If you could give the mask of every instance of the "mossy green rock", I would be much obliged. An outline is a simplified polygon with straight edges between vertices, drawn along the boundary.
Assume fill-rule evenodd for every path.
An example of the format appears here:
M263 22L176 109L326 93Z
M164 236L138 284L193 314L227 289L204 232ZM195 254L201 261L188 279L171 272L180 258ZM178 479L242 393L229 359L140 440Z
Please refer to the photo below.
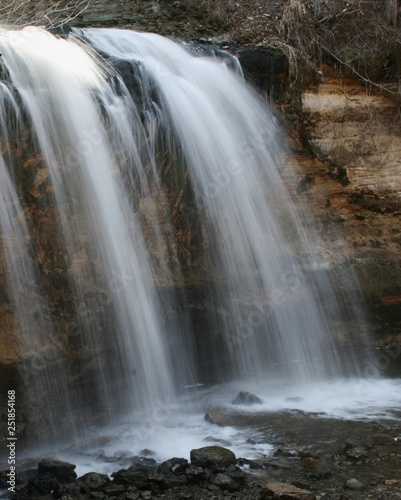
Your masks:
M224 467L236 464L236 458L234 453L228 449L223 447L215 446L210 446L192 450L191 450L190 454L191 464L202 467Z

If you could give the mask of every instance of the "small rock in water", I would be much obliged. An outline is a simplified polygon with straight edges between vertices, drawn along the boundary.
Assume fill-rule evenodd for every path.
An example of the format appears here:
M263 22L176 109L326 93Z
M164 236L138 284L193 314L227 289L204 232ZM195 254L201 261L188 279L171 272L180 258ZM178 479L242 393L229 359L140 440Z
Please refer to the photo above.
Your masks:
M360 490L364 488L364 486L361 482L354 478L350 478L346 483L346 485L345 485L347 489Z
M66 451L73 453L81 453L94 450L107 444L110 442L110 438L105 436L97 436L99 437L94 437L82 440L68 447Z
M300 402L304 399L298 396L293 396L295 397L287 397L285 400L285 401L290 402Z
M212 466L223 467L236 464L236 459L235 454L231 450L218 446L210 446L197 449L191 450L190 454L191 464L201 467L208 467Z
M132 457L132 452L129 450L125 450L121 449L123 450L116 450L113 454L113 458L121 459L126 458Z
M218 409L209 409L205 415L204 418L206 422L212 423L216 425L224 426L235 425L235 419L231 417L222 411Z
M262 404L262 400L253 394L245 391L240 391L237 396L232 402L233 405L245 405L250 406L256 404Z
M148 457L153 457L157 455L155 451L148 449L145 448L139 452L139 456Z
M212 437L214 436L207 436L207 437L203 439L203 441L208 442L215 443L225 447L231 446L232 444L231 442L223 439L217 438Z

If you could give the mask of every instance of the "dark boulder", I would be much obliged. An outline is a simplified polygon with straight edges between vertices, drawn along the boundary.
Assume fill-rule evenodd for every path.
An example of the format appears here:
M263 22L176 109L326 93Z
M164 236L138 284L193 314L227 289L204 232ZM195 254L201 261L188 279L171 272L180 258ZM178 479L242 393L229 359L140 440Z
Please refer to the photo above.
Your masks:
M55 459L49 458L44 458L39 462L38 467L38 476L48 475L52 476L60 482L66 482L64 483L73 482L77 478L77 474L75 472L76 465L66 462Z
M211 483L217 486L221 489L231 491L236 491L240 489L240 484L229 476L225 474L222 473L218 473L217 475L212 478Z
M190 483L194 484L199 483L205 479L207 475L208 472L210 476L210 471L208 471L199 466L191 465L190 465L185 472L188 483Z
M101 474L94 472L90 472L78 478L78 482L84 490L92 491L94 490L99 491L103 489L106 485L110 483L109 477L105 474Z
M27 487L25 491L27 494L28 498L34 498L38 496L50 494L54 490L56 490L59 484L57 480L53 475L47 474L42 474L29 481Z
M149 487L151 482L148 477L148 468L143 466L136 465L128 468L129 469L122 469L112 474L114 484L117 484L127 486L134 486L139 489L143 490Z
M191 464L201 467L226 467L231 465L236 464L236 459L235 455L232 451L222 447L216 446L209 446L202 448L191 450L190 454Z
M175 475L185 474L186 469L189 467L188 461L184 458L180 458L174 457L169 459L162 463L160 467L162 472L167 472L171 473Z

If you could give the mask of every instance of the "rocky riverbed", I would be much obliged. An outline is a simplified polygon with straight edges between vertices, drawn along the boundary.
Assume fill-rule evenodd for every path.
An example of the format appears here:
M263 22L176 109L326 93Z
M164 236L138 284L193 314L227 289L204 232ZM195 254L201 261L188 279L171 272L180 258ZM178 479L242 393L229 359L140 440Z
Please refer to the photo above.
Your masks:
M57 499L70 500L99 499L103 500L172 499L267 499L271 498L308 500L319 499L401 499L401 480L399 464L401 449L401 414L394 413L392 418L365 421L328 418L325 414L310 413L296 409L272 413L252 413L211 407L203 417L217 429L229 426L249 432L248 444L257 447L258 441L271 443L271 452L252 459L235 455L229 448L230 442L222 442L216 438L216 443L206 446L211 437L205 437L205 446L191 451L189 458L177 457L162 461L156 460L156 452L144 448L138 457L121 452L109 457L100 447L108 442L106 437L79 443L69 451L71 459L79 449L82 456L93 455L95 449L99 449L96 461L99 466L109 463L111 474L91 472L77 476L73 460L65 461L69 450L62 452L63 460L53 457L26 460L17 466L15 493L3 493L14 500L33 499ZM0 474L1 487L7 488L7 469Z

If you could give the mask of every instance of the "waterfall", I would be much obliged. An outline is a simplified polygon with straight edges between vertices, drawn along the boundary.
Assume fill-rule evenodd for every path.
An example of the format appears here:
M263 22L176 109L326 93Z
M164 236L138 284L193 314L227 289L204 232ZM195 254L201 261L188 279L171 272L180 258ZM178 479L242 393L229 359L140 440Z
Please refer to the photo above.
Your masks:
M46 315L31 243L31 237L27 221L10 173L14 170L13 157L8 147L11 141L10 137L21 125L22 116L13 94L7 86L1 83L0 88L0 135L7 140L0 156L0 228L6 280L2 287L6 292L6 297L2 304L2 335L9 337L2 345L8 344L9 351L17 353L18 357L25 359L25 363L20 366L19 373L25 384L29 384L31 390L28 394L30 411L27 419L32 426L38 428L39 425L52 425L52 420L58 420L55 410L59 410L70 404L61 396L66 388L65 377L59 375L62 371L62 361L58 354L61 346L54 334L53 326ZM45 369L45 357L57 360L52 369ZM38 352L45 353L45 356L37 357ZM9 126L12 122L15 126L14 130ZM10 330L10 326L9 321L13 322ZM34 370L35 377L31 378Z
M156 404L159 398L165 400L173 396L172 369L165 338L168 334L168 327L164 324L141 229L137 223L128 193L114 155L129 155L128 174L143 176L145 152L139 152L145 139L132 106L123 107L124 97L113 93L107 79L107 71L77 44L57 38L42 30L31 29L27 42L19 32L8 32L2 41L3 57L10 85L16 91L33 130L35 147L46 163L61 237L64 241L66 264L69 268L69 281L79 328L83 337L80 341L81 346L92 353L97 384L90 388L104 410L112 413L115 400L107 386L114 379L122 392L120 396L126 409ZM97 269L89 271L93 291L97 292L101 287L107 291L103 301L114 319L111 331L104 327L90 298L87 284L83 285L79 261L84 251L88 253L89 265ZM66 399L77 397L74 391L65 394Z
M314 267L321 268L311 283L297 257L313 255L318 240L312 229L307 233L281 178L291 176L291 172L280 173L280 169L288 170L277 118L244 83L241 75L230 70L225 60L205 56L157 35L122 31L89 29L75 31L104 55L129 63L134 70L140 66L142 78L142 91L148 101L153 95L163 114L158 127L164 128L166 135L172 135L187 165L193 201L186 209L200 212L209 243L210 281L213 300L221 311L214 320L215 339L211 341L205 357L217 355L227 359L219 378L242 377L260 374L270 365L275 366L270 375L305 381L341 376L355 364L354 358L343 359L329 339L330 331L329 317L341 317L330 280L323 268L327 263L315 262ZM324 298L329 298L330 302L323 305Z
M244 82L234 60L191 49L156 35L117 30L74 30L67 36L56 36L37 27L0 33L1 63L1 137L10 156L15 144L23 139L37 163L32 167L0 157L1 192L0 217L9 299L13 302L25 342L38 338L20 298L33 286L39 327L48 344L57 344L57 355L40 371L47 380L42 404L74 416L79 433L100 417L112 420L117 414L155 406L173 400L185 384L256 376L302 382L335 378L357 371L354 356L340 354L333 338L333 317L338 322L341 313L325 262L313 261L314 273L309 273L304 260L315 253L319 241L311 228L308 232L282 179L292 177L276 116ZM195 254L204 267L195 281L202 294L204 321L196 327L189 290L182 292L182 284L193 280L189 263ZM195 234L185 248L186 262L176 234L191 230ZM33 187L28 194L20 179L35 169ZM11 108L16 118L8 124L4 113ZM20 241L17 252L11 244ZM41 259L31 256L41 251Z

